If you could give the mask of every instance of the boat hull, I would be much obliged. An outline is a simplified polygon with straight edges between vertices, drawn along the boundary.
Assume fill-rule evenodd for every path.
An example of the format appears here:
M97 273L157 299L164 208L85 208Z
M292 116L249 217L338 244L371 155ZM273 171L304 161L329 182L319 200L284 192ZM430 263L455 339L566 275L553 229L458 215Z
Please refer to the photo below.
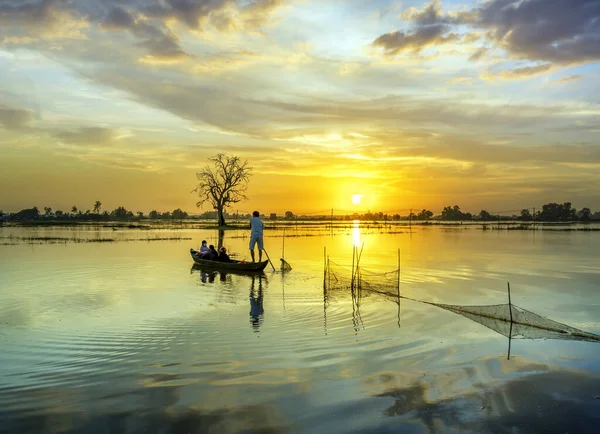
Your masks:
M264 270L268 264L268 260L260 262L228 262L230 263L200 259L197 255L197 251L190 249L191 256L194 262L203 268L208 270L227 271L256 272L260 272Z

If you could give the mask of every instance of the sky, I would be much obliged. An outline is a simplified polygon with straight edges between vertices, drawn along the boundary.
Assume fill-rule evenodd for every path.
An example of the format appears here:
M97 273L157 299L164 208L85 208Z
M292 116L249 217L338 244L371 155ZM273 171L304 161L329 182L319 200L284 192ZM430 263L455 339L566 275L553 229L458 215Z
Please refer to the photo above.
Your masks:
M85 211L99 199L106 210L122 206L134 211L183 209L196 214L209 208L196 209L196 174L212 155L223 152L248 160L253 172L246 200L229 210L308 213L322 210L391 212L426 208L438 213L443 207L456 204L469 213L538 207L547 202L572 202L575 207L600 210L600 0L467 0L463 1L245 0L0 0L0 209L9 212L34 206L68 210L74 205ZM361 204L352 203L352 195L362 195Z

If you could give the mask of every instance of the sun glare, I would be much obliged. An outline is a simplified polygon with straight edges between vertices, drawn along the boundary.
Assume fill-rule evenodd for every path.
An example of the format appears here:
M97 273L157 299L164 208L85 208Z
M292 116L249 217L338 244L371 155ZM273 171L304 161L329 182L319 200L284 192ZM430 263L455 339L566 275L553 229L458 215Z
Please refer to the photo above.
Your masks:
M359 205L361 202L363 195L361 194L354 194L351 199L353 204Z

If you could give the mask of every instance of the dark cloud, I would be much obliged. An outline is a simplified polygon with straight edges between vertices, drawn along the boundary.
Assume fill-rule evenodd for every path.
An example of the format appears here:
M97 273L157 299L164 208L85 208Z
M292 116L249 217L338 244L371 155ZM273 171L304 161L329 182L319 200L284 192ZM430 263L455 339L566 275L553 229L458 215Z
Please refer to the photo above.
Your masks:
M46 21L53 21L55 12L67 3L59 0L24 1L14 0L0 0L0 22L6 25L12 24L15 25L27 25L38 24Z
M132 28L135 24L135 20L131 14L127 11L120 7L116 7L111 10L102 23L102 28L110 30L127 30Z
M0 125L7 129L18 129L27 126L30 122L34 120L34 114L31 110L17 109L13 108L2 105L0 105Z
M492 40L515 56L528 59L560 63L574 63L600 60L600 0L494 0L484 4L478 11L477 25L487 30Z
M198 29L204 26L207 22L211 14L217 14L222 13L224 8L231 3L227 0L166 0L163 2L153 2L146 8L145 12L151 17L163 20L168 19L176 20L193 29Z
M115 32L128 31L138 40L136 46L145 49L149 58L156 60L173 60L189 56L179 44L179 38L174 32L168 22L176 21L194 30L201 31L211 27L219 31L244 31L260 27L269 19L270 13L280 5L281 0L259 0L248 3L242 0L96 0L92 1L44 0L19 1L15 0L0 0L0 41L15 43L28 43L42 39L49 40L76 36L82 37L84 30L88 37L93 36L96 29Z
M417 30L413 33L406 33L395 31L381 35L372 44L374 47L383 48L385 55L395 55L407 51L418 53L424 48L431 45L440 45L460 40L457 34L448 32L449 26L442 24L434 24L436 25L425 26Z
M454 14L443 14L441 1L435 0L420 10L411 7L400 16L414 25L411 31L406 33L394 32L382 35L372 43L376 46L381 46L383 41L387 41L385 54L398 54L406 49L410 49L421 41L428 45L439 45L456 40L454 32L458 26L467 26L484 31L487 38L494 43L496 47L504 49L515 58L561 64L569 64L596 61L600 60L600 0L493 0L483 3L482 7L466 12ZM478 51L470 59L478 61L482 52Z

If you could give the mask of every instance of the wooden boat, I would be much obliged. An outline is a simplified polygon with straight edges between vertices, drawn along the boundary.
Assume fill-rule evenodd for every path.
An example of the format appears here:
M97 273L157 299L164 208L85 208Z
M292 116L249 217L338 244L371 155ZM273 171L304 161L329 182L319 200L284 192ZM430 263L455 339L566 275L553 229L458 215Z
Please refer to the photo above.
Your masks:
M268 263L268 260L260 262L242 262L238 261L234 262L222 262L202 259L198 256L198 252L194 249L190 249L190 253L194 262L203 268L211 270L228 271L259 272L264 270Z

